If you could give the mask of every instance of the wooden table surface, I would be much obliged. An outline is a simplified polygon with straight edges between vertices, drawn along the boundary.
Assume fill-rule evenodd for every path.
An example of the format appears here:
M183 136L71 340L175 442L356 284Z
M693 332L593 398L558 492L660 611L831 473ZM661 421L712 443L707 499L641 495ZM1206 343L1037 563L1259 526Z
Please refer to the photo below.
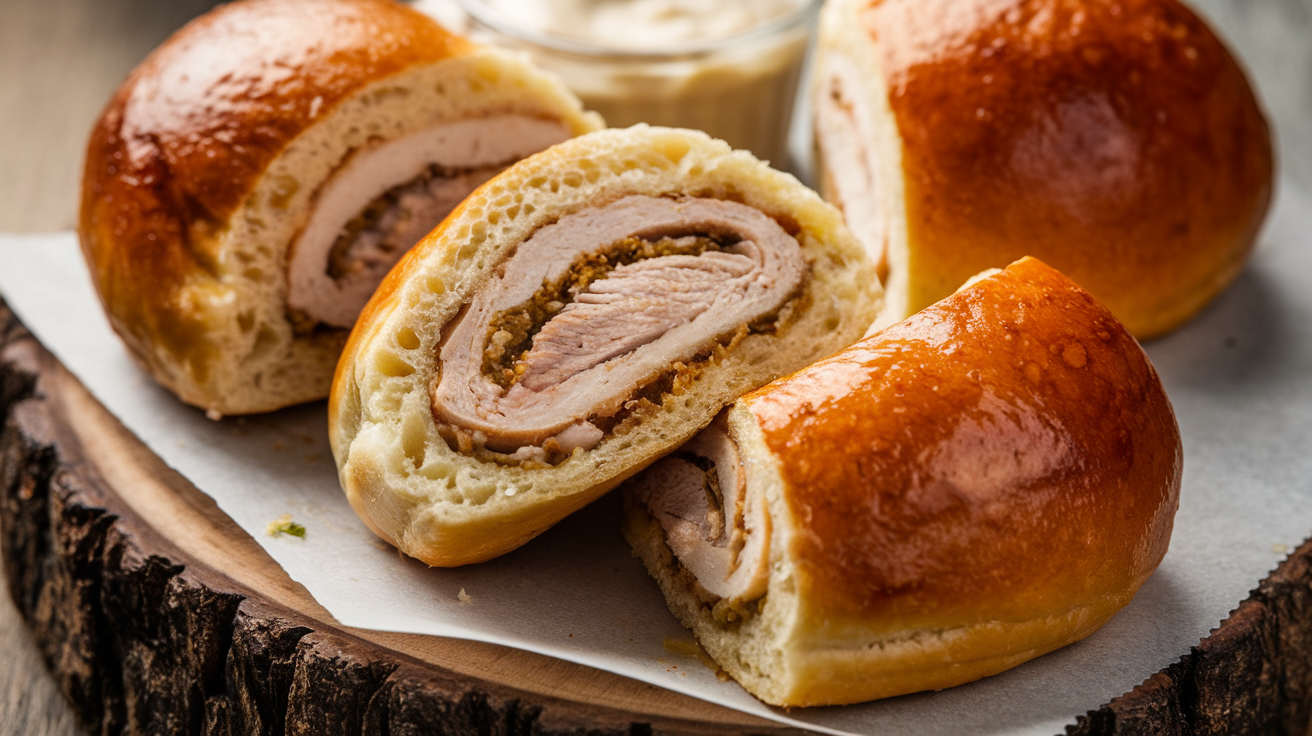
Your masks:
M179 26L216 3L212 0L0 0L0 173L0 232L35 232L71 229L75 223L78 185L86 136L109 95L135 64ZM1276 124L1283 175L1307 191L1312 191L1312 0L1195 0L1195 5L1213 20L1253 74L1266 107ZM82 733L42 664L8 596L0 594L0 736Z
M191 18L215 4L213 0L0 0L0 232L34 232L72 229L75 224L78 188L86 136L114 88L152 48ZM67 736L84 733L46 670L8 594L0 595L0 736Z

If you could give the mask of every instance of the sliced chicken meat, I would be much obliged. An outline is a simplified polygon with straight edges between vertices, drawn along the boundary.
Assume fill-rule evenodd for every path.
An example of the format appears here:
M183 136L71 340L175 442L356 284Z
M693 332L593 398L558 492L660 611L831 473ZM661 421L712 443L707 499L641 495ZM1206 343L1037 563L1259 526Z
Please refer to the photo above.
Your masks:
M523 363L526 369L519 385L534 391L545 391L558 383L657 339L672 327L692 321L716 302L720 285L750 277L758 262L750 256L713 252L701 256L673 255L619 266L607 277L592 284L538 333Z
M770 522L764 498L748 492L745 472L736 445L732 442L722 416L672 456L660 460L632 481L636 500L644 505L665 531L668 546L679 561L705 591L716 598L739 602L750 602L765 594L768 585Z
M519 115L501 115L443 123L355 153L322 185L307 223L292 246L288 267L288 308L300 316L299 322L349 329L383 277L407 250L426 235L466 196L509 164L569 138L569 131L558 122Z
M820 156L828 182L829 193L843 213L847 223L878 267L881 277L887 270L887 221L881 204L878 171L873 161L876 132L867 104L852 93L863 88L854 78L855 68L839 56L825 59L825 84L816 100L816 124Z
M616 416L639 391L675 369L670 366L693 360L754 322L774 314L799 291L807 268L798 243L775 220L748 205L712 199L633 196L571 214L537 231L523 243L473 299L467 311L452 324L440 349L440 373L432 388L433 414L462 447L480 447L526 459L565 454L577 447L592 448L604 437L604 420Z

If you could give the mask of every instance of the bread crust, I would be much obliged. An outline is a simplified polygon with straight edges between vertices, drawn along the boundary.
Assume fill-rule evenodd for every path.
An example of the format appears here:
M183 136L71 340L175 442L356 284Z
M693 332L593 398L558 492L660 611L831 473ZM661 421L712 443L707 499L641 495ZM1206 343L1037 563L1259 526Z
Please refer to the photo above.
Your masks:
M971 274L1030 255L1040 258L1084 286L1141 339L1161 335L1190 318L1236 278L1253 246L1272 194L1273 151L1268 125L1245 75L1225 46L1198 16L1174 0L864 0L840 4L853 16L842 20L874 45L884 81L902 144L910 279L906 316L948 295Z
M1176 419L1157 375L1136 340L1082 288L1037 260L1026 258L854 346L740 399L728 414L733 438L747 459L748 484L770 499L772 578L758 616L732 629L717 623L670 567L663 534L640 504L630 503L625 532L685 624L692 628L710 654L751 692L774 705L799 706L848 703L952 686L991 675L1087 636L1128 603L1166 554L1181 484L1182 450Z
M741 400L760 424L766 443L781 465L796 530L793 550L803 597L833 620L859 620L876 632L959 625L983 608L1001 620L1025 620L1039 611L1067 610L1106 591L1139 586L1165 554L1178 494L1183 454L1171 406L1149 361L1127 331L1084 290L1035 259L1026 259L856 346ZM871 615L877 614L882 627L870 627Z

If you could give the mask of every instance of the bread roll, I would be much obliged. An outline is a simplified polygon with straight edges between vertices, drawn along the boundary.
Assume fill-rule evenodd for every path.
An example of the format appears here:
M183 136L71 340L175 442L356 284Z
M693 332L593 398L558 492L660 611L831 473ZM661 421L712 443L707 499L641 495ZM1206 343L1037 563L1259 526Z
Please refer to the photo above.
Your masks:
M240 0L210 12L182 29L136 69L109 103L90 139L82 191L80 237L94 281L112 324L138 362L185 401L217 415L266 411L327 396L335 362L356 315L389 267L473 188L516 159L601 125L560 84L513 56L475 46L407 7L387 0Z
M1272 188L1272 145L1267 123L1241 68L1206 24L1177 0L829 0L823 12L815 85L816 132L823 194L844 211L849 223L886 272L886 309L877 327L894 323L948 295L970 275L1030 255L1040 258L1087 288L1141 340L1163 334L1189 319L1235 279L1250 252L1269 204Z
M584 135L525 160L483 185L393 270L365 309L342 356L330 400L330 436L343 488L357 512L383 539L432 566L451 566L482 561L516 548L698 432L733 398L858 340L878 308L879 289L873 268L835 210L791 177L698 132L639 126Z
M1172 408L1146 355L1110 313L1071 281L1034 259L1025 259L832 357L742 398L692 442L626 485L624 534L660 585L671 608L715 661L754 695L779 707L842 704L952 686L991 675L1089 635L1129 601L1166 553L1181 482L1182 447Z

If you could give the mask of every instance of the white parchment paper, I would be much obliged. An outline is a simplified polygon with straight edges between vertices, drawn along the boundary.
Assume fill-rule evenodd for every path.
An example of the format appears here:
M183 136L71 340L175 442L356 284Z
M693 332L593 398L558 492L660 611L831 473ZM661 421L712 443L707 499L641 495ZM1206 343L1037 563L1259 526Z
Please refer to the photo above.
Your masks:
M1286 183L1254 260L1232 288L1190 325L1148 347L1176 409L1186 447L1184 487L1170 553L1133 602L1100 631L1081 642L998 676L954 689L860 705L785 712L764 706L731 682L721 682L695 659L667 652L665 639L689 637L666 609L657 587L619 538L617 505L604 500L510 555L485 564L455 570L430 569L381 544L354 515L339 488L327 443L324 405L319 403L260 417L211 421L159 388L132 364L102 316L73 235L0 236L0 292L32 332L115 414L164 460L205 492L344 625L473 639L527 649L610 671L785 723L835 733L884 734L1052 734L1176 660L1218 624L1292 548L1312 534L1312 202ZM265 534L267 523L288 512L308 530L304 539Z

